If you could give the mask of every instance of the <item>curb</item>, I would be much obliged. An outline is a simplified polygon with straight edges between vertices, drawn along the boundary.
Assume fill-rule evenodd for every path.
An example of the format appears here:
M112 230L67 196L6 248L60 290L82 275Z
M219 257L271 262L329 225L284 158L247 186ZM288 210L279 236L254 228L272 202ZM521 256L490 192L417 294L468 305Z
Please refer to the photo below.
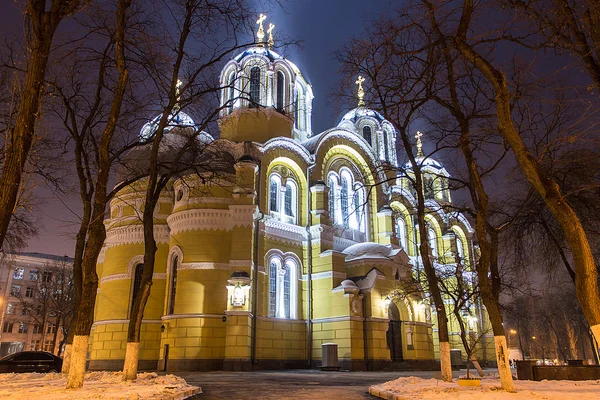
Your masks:
M201 387L194 387L189 388L184 391L179 391L175 393L171 394L162 393L157 395L152 396L151 399L155 398L163 400L184 400L195 395L203 393Z
M370 386L368 391L370 395L386 400L409 400L408 398L394 392L383 390L378 388L378 386L374 385L375 386Z

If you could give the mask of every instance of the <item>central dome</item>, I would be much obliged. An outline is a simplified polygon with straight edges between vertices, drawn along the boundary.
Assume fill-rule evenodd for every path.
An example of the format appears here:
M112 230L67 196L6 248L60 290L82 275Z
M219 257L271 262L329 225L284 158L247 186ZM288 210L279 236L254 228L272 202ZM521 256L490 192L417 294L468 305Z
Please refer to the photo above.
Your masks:
M396 151L396 131L393 125L388 121L378 112L367 107L359 106L346 113L339 122L338 127L352 131L358 136L363 138L375 152L380 160L388 163L394 166L398 166Z

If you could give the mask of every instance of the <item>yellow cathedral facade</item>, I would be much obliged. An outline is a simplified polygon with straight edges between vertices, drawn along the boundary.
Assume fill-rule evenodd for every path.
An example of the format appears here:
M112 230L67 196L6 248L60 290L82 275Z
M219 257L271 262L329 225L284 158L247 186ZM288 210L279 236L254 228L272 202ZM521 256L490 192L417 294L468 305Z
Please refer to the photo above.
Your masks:
M230 155L229 169L217 179L204 179L196 174L181 174L165 189L155 210L155 236L158 246L152 290L143 317L139 369L180 370L238 370L320 367L323 343L336 343L340 368L372 371L399 362L416 367L435 367L438 351L435 308L430 306L428 296L415 281L422 267L418 250L415 196L410 184L410 168L399 164L394 126L362 102L362 82L359 78L359 106L347 112L336 126L316 135L311 129L313 91L296 66L261 43L242 52L224 66L220 78L222 90L219 122L220 138L215 140L203 131L197 139L208 147L214 146ZM99 284L89 352L89 369L122 369L130 311L141 277L144 249L141 210L145 194L143 180L122 190L110 203L110 215L106 220L107 237L97 265ZM418 150L426 187L428 232L436 267L452 269L458 255L469 266L474 261L473 230L462 214L446 211L452 202L448 182L449 174L440 162L424 157ZM180 110L173 118L163 141L176 148L179 136L194 132L194 119ZM483 306L472 304L473 330L487 339ZM478 353L480 361L494 360L494 354L486 341ZM453 347L460 348L456 323L450 320ZM146 123L140 135L150 136L155 123Z

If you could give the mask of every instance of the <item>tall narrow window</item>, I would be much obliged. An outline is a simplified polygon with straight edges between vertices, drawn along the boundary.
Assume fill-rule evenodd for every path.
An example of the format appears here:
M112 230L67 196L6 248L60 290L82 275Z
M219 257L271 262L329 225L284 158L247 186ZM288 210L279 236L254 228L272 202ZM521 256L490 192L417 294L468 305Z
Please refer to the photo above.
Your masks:
M284 86L285 82L284 75L282 71L278 71L277 74L277 90L276 109L281 112L283 112L284 108Z
M270 263L269 276L269 316L276 317L277 303L277 282L279 265L281 265L280 260L276 258L272 258Z
M341 208L342 218L343 224L345 228L349 228L349 213L348 206L349 200L348 202L349 192L349 185L348 178L342 174L341 191Z
M299 129L299 95L298 91L296 91L294 105L294 125L296 129Z
M330 175L328 179L329 193L329 213L332 224L335 220L336 212L336 184L334 175Z
M293 202L294 190L292 184L288 182L286 185L285 197L284 206L284 211L287 216L294 217L295 214L293 210Z
M397 234L399 241L400 246L406 251L407 247L407 235L406 224L403 218L401 216L397 221Z
M269 210L273 212L277 212L278 210L278 190L279 186L277 181L275 177L271 177L270 183L269 198Z
M169 310L168 314L174 314L174 310L176 293L177 284L177 280L178 262L179 264L178 256L175 256L173 259L171 270L170 288L169 305Z
M439 256L438 255L437 242L437 238L435 232L431 227L428 231L429 247L430 245L431 254L435 257Z
M428 176L426 176L423 180L424 191L424 195L426 199L433 199L434 197L434 181L432 177Z
M354 218L353 217L354 224L353 229L363 230L362 223L362 209L363 205L362 194L362 188L356 188L353 197L353 203L354 212L353 210Z
M384 153L385 161L389 161L389 143L388 134L387 130L384 130L383 133L383 137Z
M250 108L258 108L260 101L260 94L261 76L261 72L259 67L253 67L250 71Z
M462 240L458 237L456 237L456 240L457 254L461 263L465 262L464 261L464 250Z
M233 110L235 93L235 72L232 72L229 79L228 100L228 108L230 114Z
M291 274L291 270L290 266L286 263L282 271L283 279L282 277L283 283L282 288L284 293L281 293L282 300L282 309L280 313L280 318L290 318L290 311L291 295L290 291L291 285L290 286Z
M368 145L372 145L372 131L370 126L364 126L363 129L363 138L370 144Z
M144 268L144 264L138 264L135 268L133 285L132 288L132 295L131 299L130 314L133 309L133 305L139 293L141 286L142 277Z

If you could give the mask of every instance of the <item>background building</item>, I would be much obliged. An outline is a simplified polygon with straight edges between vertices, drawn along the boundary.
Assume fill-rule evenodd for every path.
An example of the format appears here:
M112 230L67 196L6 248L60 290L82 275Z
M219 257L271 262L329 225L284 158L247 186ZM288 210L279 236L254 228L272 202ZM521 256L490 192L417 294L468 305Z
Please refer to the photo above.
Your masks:
M19 253L17 254L4 254L0 259L0 356L26 350L43 350L58 354L61 341L64 336L65 321L67 328L72 314L72 288L71 283L73 259L68 257L37 253Z

